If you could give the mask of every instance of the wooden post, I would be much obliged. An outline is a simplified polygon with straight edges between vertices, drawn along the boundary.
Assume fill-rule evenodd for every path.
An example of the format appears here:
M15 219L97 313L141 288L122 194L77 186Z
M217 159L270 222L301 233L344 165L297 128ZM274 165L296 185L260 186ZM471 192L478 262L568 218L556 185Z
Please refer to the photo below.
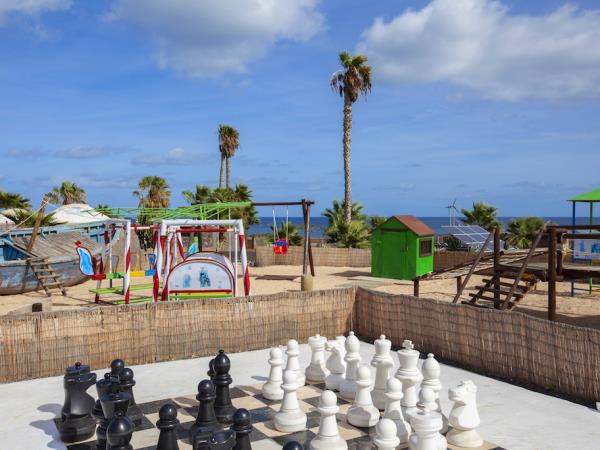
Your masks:
M46 195L45 197L44 195L40 209L38 211L35 223L26 250L28 253L32 251L35 241L38 232L44 215L46 205L48 200Z
M456 279L457 289L457 293L459 292L462 284L462 276L458 276Z
M548 262L548 272L547 276L548 280L548 320L552 321L556 321L556 247L556 229L550 226L548 235L549 237Z
M311 274L313 276L315 276L314 262L313 259L312 245L310 233L310 213L311 205L307 201L306 208L306 218L307 224L306 231L308 239L308 256Z
M419 278L415 278L413 281L414 286L413 287L413 294L415 297L419 297Z
M309 226L307 214L307 205L305 199L302 199L302 210L303 214L304 232L304 240L303 263L303 268L302 275L307 275L307 263L309 248Z
M498 226L494 230L494 251L493 255L494 273L494 288L496 292L494 292L494 304L498 306L500 299L500 287L498 274L500 261L500 230Z
M558 233L557 236L557 254L556 269L557 275L561 276L562 275L563 267L563 247L564 243L563 242L562 233Z

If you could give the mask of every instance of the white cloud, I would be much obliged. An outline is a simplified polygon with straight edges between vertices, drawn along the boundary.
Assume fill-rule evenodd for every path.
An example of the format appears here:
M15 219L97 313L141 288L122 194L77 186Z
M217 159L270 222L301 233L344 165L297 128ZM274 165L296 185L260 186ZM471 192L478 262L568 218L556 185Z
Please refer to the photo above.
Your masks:
M179 165L188 165L201 160L206 160L210 159L210 155L202 154L193 152L189 152L181 148L173 148L165 154L159 154L155 155L149 154L140 154L131 162L136 165L150 166Z
M68 9L72 4L72 0L0 0L0 24L1 26L5 18L11 14L20 14L28 16L37 16L45 12L64 10Z
M571 5L566 5L546 16L511 15L509 9L497 0L434 0L419 11L407 10L387 23L379 17L363 34L357 49L368 56L378 76L389 81L401 83L421 83L445 81L473 89L486 97L504 100L518 100L524 98L556 99L570 97L600 96L600 10L582 11Z
M229 72L244 72L250 62L264 56L277 41L285 39L300 41L308 40L323 27L324 19L317 9L318 0L137 0L117 0L108 18L128 21L140 27L151 35L156 42L158 63L161 68L170 68L190 76L206 76L210 77Z

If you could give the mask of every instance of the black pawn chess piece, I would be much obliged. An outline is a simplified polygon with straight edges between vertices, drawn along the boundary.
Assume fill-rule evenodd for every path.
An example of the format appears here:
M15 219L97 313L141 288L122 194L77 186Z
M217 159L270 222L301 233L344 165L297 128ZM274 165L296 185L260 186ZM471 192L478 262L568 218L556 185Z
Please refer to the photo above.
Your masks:
M213 381L215 374L214 363L215 359L213 357L209 362L209 369L207 372L207 374L211 381Z
M303 445L296 441L289 441L283 446L282 450L304 450Z
M205 434L206 438L198 441L194 443L193 450L233 450L236 442L235 432L231 430L219 430L221 431L216 431L210 434Z
M102 450L107 449L107 429L113 417L119 413L126 415L128 405L130 398L128 393L120 391L119 383L114 381L109 376L110 383L106 393L100 397L100 401L102 409L103 416L96 430L97 439L96 444L96 450Z
M213 381L215 386L216 394L214 409L218 421L224 424L231 424L235 409L233 406L230 395L229 386L232 382L232 378L229 373L231 365L229 359L223 350L219 350L219 354L215 357L214 362L215 375Z
M137 404L136 404L133 392L133 387L136 383L134 379L134 372L129 368L123 368L119 373L119 384L122 391L126 392L130 395L130 399L127 411L127 415L133 422L136 427L140 426L143 418L143 414L141 410Z
M175 405L169 403L162 406L159 411L159 419L156 423L157 428L160 430L159 438L156 450L179 450L176 428L180 422L177 418L177 409Z
M202 380L198 385L198 393L196 398L199 402L199 405L197 417L189 432L190 440L193 444L196 434L216 431L221 429L221 426L215 414L214 404L216 399L214 384L209 380Z
M131 441L134 429L134 425L130 418L121 411L117 411L114 417L110 422L107 428L107 450L134 450L130 442Z
M252 431L251 415L247 409L241 408L236 411L233 416L233 423L230 429L235 432L236 438L236 442L234 450L251 450L250 434Z
M125 362L121 359L116 359L111 362L110 367L110 376L113 381L118 381L120 372L125 366Z
M63 441L68 443L83 440L93 436L96 424L95 420L91 414L95 403L93 398L86 392L89 387L96 383L96 374L90 371L90 367L77 362L74 366L68 367L65 372L63 383L65 394L65 398L61 413L60 434Z

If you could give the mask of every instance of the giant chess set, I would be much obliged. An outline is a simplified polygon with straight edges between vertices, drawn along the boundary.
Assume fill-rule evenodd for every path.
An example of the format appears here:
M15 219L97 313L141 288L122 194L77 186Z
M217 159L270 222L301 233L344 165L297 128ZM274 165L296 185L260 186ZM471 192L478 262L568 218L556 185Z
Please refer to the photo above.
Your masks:
M420 371L418 365L420 354L407 339L397 353L400 366L393 374L392 343L382 335L375 343L375 353L370 363L376 373L373 380L370 368L361 361L359 340L351 331L347 337L339 336L332 340L320 335L310 337L308 342L312 352L310 365L302 371L299 361L300 350L297 340L288 341L285 353L278 346L270 350L268 380L262 385L232 386L231 363L223 349L210 361L206 379L199 382L198 394L137 404L134 395L134 372L119 359L113 360L109 371L99 380L87 365L77 363L67 369L64 378L65 400L60 417L54 420L67 450L175 450L179 449L206 450L301 450L392 449L432 450L469 448L487 450L500 448L483 440L477 431L480 421L476 404L476 385L468 379L449 390L449 398L454 404L448 416L442 412L439 396L441 390L440 367L432 354L428 354ZM97 401L86 392L96 384Z

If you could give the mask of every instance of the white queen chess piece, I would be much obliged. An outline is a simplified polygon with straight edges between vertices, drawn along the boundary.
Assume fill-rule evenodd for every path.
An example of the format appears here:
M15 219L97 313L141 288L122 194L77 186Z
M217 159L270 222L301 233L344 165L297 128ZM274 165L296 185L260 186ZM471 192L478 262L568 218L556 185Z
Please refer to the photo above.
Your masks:
M409 450L447 450L447 441L439 432L442 426L442 418L440 413L423 408L418 410L411 415L411 425L414 431L409 440Z
M402 414L401 406L400 402L403 396L401 383L396 377L391 377L386 384L386 404L383 416L384 418L393 420L396 426L397 431L397 435L401 443L407 443L411 432L410 424L407 422Z
M396 434L396 427L393 421L389 419L383 418L376 424L376 435L373 440L373 442L378 449L379 450L393 450L400 445L400 441Z
M357 372L357 387L355 399L352 405L348 410L347 415L347 421L352 425L359 427L372 427L379 421L380 413L378 409L374 407L370 393L372 384L370 370L367 366L360 366Z
M404 340L402 346L403 348L397 352L399 360L400 366L395 375L402 383L403 393L403 399L401 400L402 410L405 417L409 417L411 413L416 411L417 401L417 394L416 385L422 381L422 375L418 369L419 352L415 350L411 340Z
M341 346L341 345L337 339L336 340L327 342L326 346L326 350L330 352L330 356L327 360L326 367L331 373L325 379L326 388L332 390L338 391L340 388L340 384L344 379L346 368L345 362L343 360Z
M344 379L340 384L340 396L344 399L350 401L354 400L356 393L357 386L356 381L357 371L361 361L361 357L359 352L360 348L360 343L358 339L351 330L348 337L346 338L345 345L346 354L343 360L347 363L346 372Z
M297 394L298 385L296 382L296 373L290 370L286 370L283 374L283 382L281 386L284 392L283 399L281 403L280 409L274 416L273 420L275 428L279 431L290 433L300 431L306 429L307 415L300 409Z
M448 419L449 423L452 428L447 434L447 439L449 443L462 447L471 448L483 445L483 441L476 429L480 424L480 417L477 410L476 401L477 386L470 380L464 380L457 387L449 389L449 399L454 402Z
M262 394L264 398L271 400L282 400L284 392L281 388L283 371L282 367L284 363L282 350L279 347L271 348L270 357L268 361L271 367L268 380L265 383L262 388Z
M325 381L325 379L329 374L329 370L325 367L324 352L327 338L318 334L314 336L309 337L308 342L312 352L311 355L311 362L305 371L306 379L313 381Z
M385 392L386 388L386 384L390 374L390 370L394 367L394 362L390 354L391 346L391 341L386 339L385 335L381 335L380 338L374 341L375 353L371 361L371 366L376 369L374 387L371 393L374 406L380 410L384 410L386 401Z
M421 371L423 376L423 380L421 384L421 388L426 387L431 388L435 395L435 400L438 406L432 410L434 410L442 414L443 424L442 433L445 434L448 430L448 420L441 410L440 393L442 386L440 379L441 368L439 364L435 358L433 353L429 353L422 366Z
M296 374L296 381L299 387L304 386L306 382L305 374L300 370L299 359L300 352L298 342L294 339L290 339L287 343L287 347L286 351L287 359L285 370L293 370Z
M319 430L317 436L310 441L310 450L346 450L348 446L345 440L340 437L336 416L339 409L337 405L337 398L334 392L325 389L321 394L317 410L321 413Z

